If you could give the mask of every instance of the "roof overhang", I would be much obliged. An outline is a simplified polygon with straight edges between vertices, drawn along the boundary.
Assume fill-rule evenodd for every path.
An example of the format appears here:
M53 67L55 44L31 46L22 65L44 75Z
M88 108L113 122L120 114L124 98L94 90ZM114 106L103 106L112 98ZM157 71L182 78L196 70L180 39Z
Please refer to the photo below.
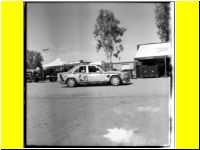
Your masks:
M169 57L169 59L172 55L172 51L171 44L169 43L155 43L151 44L146 44L140 45L138 46L138 50L136 55L134 59L136 60L151 59L156 59Z

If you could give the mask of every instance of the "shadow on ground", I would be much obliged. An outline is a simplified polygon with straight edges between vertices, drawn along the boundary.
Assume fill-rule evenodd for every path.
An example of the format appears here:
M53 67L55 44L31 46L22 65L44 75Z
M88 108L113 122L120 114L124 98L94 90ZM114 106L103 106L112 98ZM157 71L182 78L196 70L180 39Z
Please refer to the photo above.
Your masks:
M100 86L98 87L104 86L109 87L110 86L115 87L113 85L107 84L80 84L74 87L69 87L71 88L84 87L97 87ZM124 84L121 84L116 87L121 86L127 86L132 84L134 83L128 83ZM67 87L69 86L65 85L61 88L69 88Z

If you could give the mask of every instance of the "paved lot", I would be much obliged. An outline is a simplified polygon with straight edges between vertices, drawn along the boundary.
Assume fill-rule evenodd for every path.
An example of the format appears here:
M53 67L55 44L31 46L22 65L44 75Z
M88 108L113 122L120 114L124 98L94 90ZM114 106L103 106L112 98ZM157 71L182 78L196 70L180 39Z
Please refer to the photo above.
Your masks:
M169 78L159 78L155 79L137 79L131 80L132 84L115 87L106 85L104 86L84 86L73 88L64 88L58 83L27 83L27 145L62 145L85 146L98 146L102 145L113 146L125 145L129 146L154 145L160 146L169 144L169 102L170 80Z

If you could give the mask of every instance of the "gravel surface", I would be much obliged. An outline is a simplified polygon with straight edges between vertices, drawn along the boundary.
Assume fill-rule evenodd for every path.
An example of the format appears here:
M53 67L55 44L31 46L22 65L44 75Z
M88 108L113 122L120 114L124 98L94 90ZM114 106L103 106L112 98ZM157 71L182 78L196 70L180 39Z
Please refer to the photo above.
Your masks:
M27 98L26 100L27 114L26 128L27 134L27 145L76 146L160 146L169 145L169 137L170 117L169 113L170 83L170 78L156 78L152 79L133 79L129 85L115 86L105 85L85 86L81 86L73 88L62 87L59 83L27 83Z

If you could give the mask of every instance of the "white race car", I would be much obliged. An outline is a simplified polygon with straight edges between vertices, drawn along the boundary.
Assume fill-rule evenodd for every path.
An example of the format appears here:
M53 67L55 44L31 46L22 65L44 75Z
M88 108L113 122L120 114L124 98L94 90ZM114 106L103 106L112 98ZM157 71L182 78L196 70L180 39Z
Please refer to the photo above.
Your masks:
M115 71L105 71L102 66L96 65L79 65L72 68L72 69L67 72L59 73L57 75L57 81L61 83L61 84L65 84L69 87L73 87L79 84L92 84L105 83L109 83L112 85L116 86L121 84L128 83L130 82L130 78L127 72Z

